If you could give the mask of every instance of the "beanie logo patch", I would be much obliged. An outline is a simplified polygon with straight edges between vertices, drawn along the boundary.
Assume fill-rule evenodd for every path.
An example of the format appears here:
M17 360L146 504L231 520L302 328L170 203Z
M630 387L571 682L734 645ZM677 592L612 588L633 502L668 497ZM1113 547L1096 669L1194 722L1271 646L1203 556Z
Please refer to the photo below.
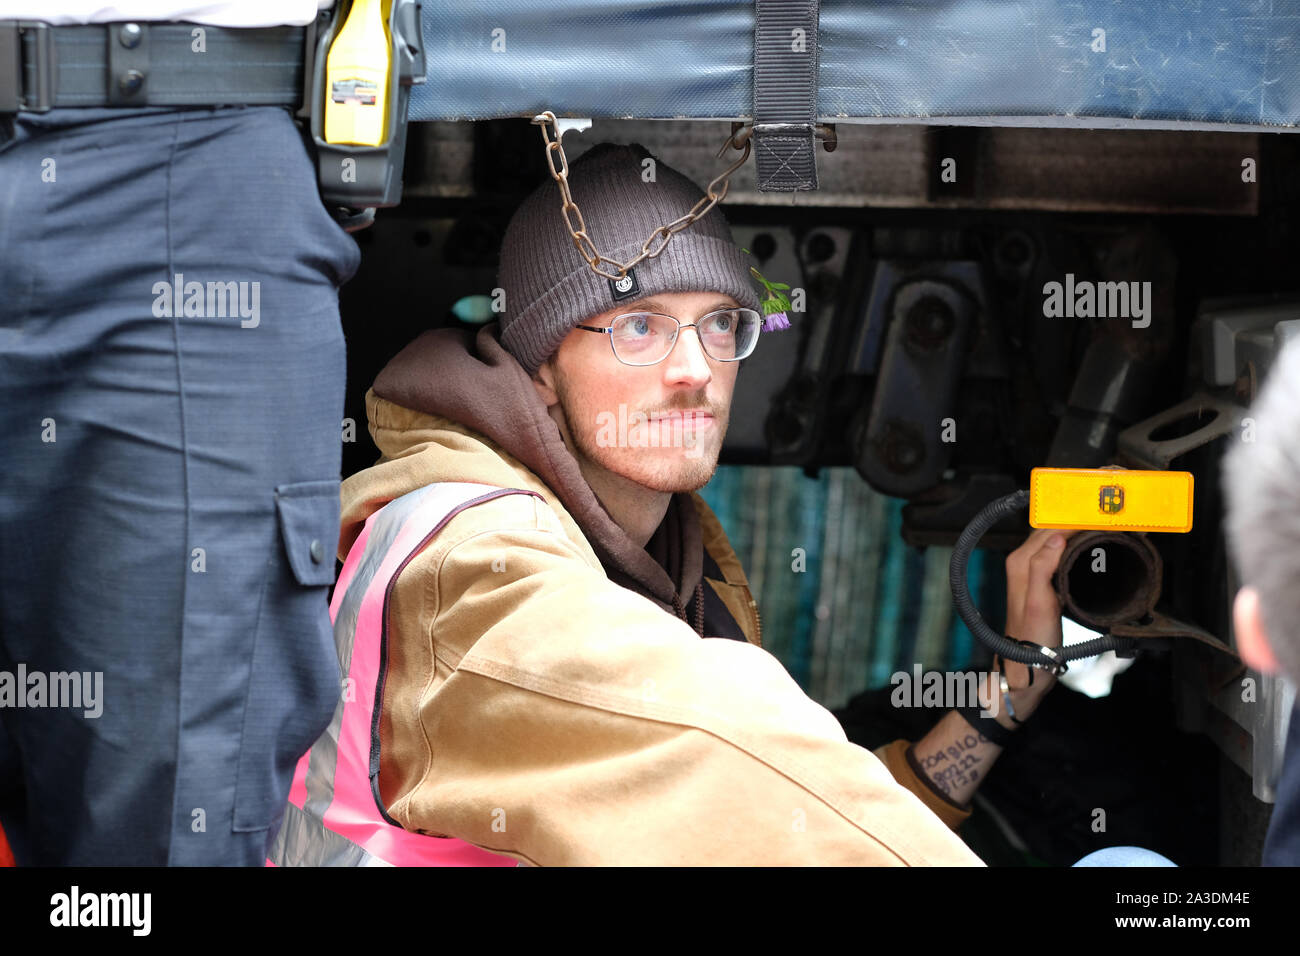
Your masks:
M636 278L634 269L629 269L626 275L619 279L606 279L609 283L613 300L617 302L640 294L639 284Z

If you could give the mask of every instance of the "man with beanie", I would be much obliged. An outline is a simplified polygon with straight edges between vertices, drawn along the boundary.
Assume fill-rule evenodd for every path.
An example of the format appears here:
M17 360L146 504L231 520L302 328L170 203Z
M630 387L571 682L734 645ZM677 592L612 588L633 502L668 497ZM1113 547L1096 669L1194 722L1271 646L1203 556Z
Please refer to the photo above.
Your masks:
M469 482L536 493L503 496L456 513L397 574L391 587L375 793L390 820L411 831L451 837L531 865L756 864L981 865L953 830L970 812L964 804L1017 724L999 708L982 733L959 713L949 713L920 744L898 741L874 754L849 742L832 714L808 698L761 643L758 613L743 570L717 519L697 492L716 468L741 360L755 347L760 303L720 210L712 210L616 281L597 274L578 252L561 216L559 188L549 180L520 205L502 243L499 282L506 302L502 319L475 332L454 328L424 332L385 367L366 396L370 431L383 457L343 483L340 558L347 557L369 516L412 491L437 482ZM655 229L685 214L703 195L693 183L660 161L649 183L642 176L645 148L600 144L569 166L568 183L599 254L626 263ZM1060 611L1050 585L1063 535L1037 532L1008 559L1010 633L1045 644L1060 643ZM1010 700L1020 720L1031 713L1054 679L1012 663ZM930 780L920 766L958 741L964 750L962 772Z

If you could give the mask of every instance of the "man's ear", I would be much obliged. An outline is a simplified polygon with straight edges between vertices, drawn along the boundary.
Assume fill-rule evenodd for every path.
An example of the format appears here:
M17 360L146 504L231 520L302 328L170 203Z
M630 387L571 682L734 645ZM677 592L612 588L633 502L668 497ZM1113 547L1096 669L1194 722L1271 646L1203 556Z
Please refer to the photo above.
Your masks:
M1247 665L1263 674L1280 673L1280 667L1273 651L1269 644L1269 639L1264 627L1259 601L1259 593L1254 587L1244 587L1239 590L1234 601L1233 610L1234 627L1237 649L1242 659Z
M558 403L559 399L555 386L553 358L547 358L532 376L532 382L541 400L548 408Z

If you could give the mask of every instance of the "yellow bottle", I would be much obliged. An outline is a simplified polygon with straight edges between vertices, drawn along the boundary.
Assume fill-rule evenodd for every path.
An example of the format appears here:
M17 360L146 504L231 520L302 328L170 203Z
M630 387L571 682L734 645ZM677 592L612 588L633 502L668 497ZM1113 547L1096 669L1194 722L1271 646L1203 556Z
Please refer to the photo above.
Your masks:
M375 146L385 142L390 59L390 44L382 0L354 0L343 28L332 42L327 58L326 73L327 100L325 104L324 138L328 143Z

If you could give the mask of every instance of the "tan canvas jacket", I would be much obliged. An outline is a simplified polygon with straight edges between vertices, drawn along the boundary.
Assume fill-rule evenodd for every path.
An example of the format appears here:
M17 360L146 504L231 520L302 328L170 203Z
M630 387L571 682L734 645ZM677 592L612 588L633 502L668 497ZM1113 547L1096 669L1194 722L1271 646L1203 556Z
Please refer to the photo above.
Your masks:
M390 815L408 829L455 838L536 865L983 865L950 828L966 817L915 778L903 757L904 740L873 753L849 742L835 717L807 696L760 642L760 622L742 568L715 517L697 493L692 495L706 546L725 580L706 579L743 626L748 641L700 637L687 623L647 598L610 580L580 527L550 487L498 443L454 421L381 398L373 388L366 397L370 429L383 458L343 483L342 559L370 513L415 488L437 481L472 481L536 491L543 497L504 496L455 516L396 580L391 603L388 676L382 706L380 791Z

